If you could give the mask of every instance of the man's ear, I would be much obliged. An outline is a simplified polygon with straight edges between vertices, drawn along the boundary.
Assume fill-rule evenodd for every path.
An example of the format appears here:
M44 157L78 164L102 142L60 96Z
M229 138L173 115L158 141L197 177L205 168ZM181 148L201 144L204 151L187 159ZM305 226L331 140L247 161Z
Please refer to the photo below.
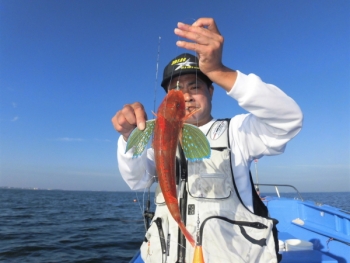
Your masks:
M211 85L208 87L211 98L213 98L214 88L214 87L215 86Z

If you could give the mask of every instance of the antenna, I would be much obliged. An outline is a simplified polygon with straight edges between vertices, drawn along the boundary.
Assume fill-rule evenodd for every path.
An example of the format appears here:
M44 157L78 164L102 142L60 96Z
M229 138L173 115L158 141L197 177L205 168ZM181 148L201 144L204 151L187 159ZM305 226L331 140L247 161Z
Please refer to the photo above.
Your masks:
M161 36L159 36L158 45L157 59L156 66L156 76L155 80L154 95L154 107L153 111L156 112L156 94L158 82L158 72L159 64L160 50L160 46Z

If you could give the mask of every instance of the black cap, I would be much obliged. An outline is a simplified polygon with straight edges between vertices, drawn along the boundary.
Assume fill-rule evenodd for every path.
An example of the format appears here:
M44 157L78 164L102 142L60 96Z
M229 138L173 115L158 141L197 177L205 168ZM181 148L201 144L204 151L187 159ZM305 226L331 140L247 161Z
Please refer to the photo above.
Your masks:
M204 74L200 71L198 63L198 58L192 54L184 53L171 60L169 63L164 69L163 75L163 79L161 85L165 90L167 93L167 86L169 82L170 81L175 77L179 76L180 75L191 74L195 74L208 85L208 88L212 83L212 81Z

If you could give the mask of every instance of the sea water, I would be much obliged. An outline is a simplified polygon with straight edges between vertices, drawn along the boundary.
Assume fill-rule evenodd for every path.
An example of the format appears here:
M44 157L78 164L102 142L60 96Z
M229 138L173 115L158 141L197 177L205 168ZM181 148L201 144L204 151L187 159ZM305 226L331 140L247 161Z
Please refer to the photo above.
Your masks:
M0 262L61 262L128 262L139 248L144 238L145 228L142 215L148 194L132 192L104 192L82 191L38 190L0 189ZM307 193L302 195L305 200L311 200L338 207L345 210L350 211L350 193ZM150 199L154 200L152 192Z

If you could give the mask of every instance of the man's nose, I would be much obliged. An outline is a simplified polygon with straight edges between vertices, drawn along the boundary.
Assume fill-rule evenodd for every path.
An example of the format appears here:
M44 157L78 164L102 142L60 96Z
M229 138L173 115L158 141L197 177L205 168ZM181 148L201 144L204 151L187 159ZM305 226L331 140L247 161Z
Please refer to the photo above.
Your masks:
M183 90L183 91L185 102L189 102L193 101L193 97L192 97L191 93L188 92L188 90Z

